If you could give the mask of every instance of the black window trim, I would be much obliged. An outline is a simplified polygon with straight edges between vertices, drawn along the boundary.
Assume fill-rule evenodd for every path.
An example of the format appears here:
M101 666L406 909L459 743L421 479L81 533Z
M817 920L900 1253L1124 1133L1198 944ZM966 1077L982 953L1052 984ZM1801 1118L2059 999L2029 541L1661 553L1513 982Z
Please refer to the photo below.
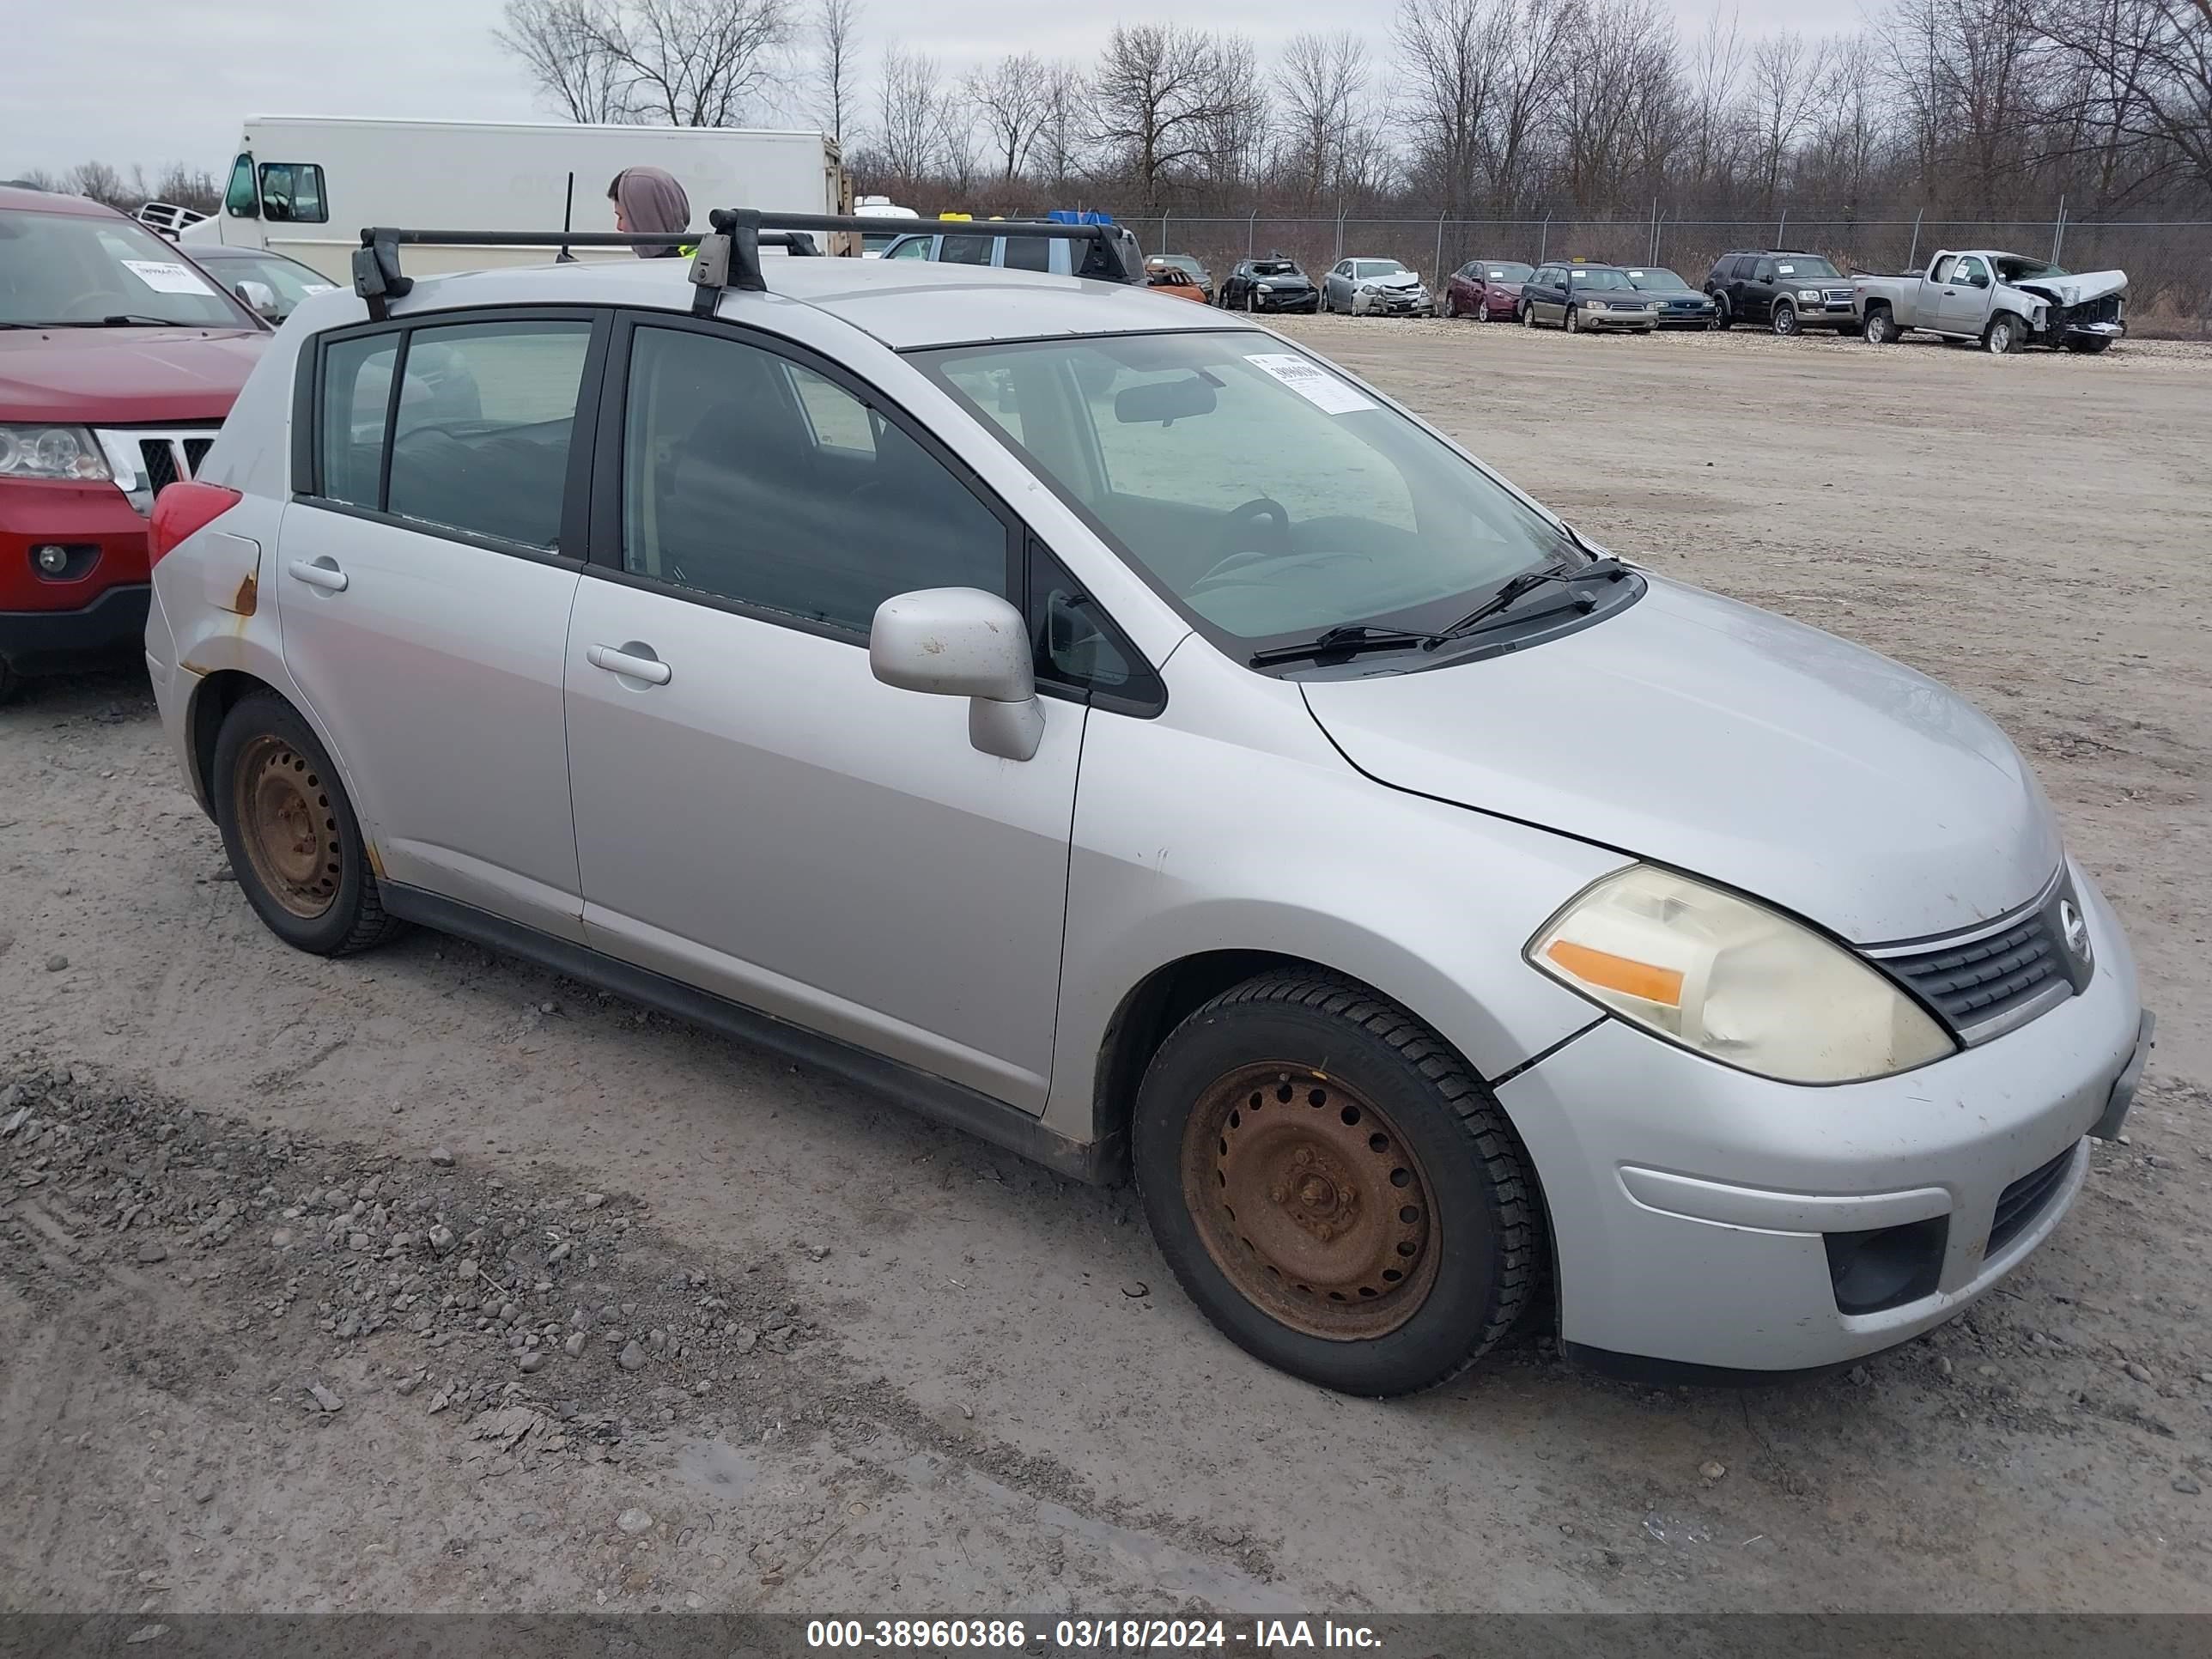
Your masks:
M1066 569L1009 504L963 460L893 398L849 369L800 343L745 323L641 308L621 308L613 313L599 388L588 499L588 534L584 568L586 575L866 649L867 631L717 594L630 571L623 562L623 523L628 380L638 329L663 328L744 343L819 375L873 410L933 459L1002 526L1007 540L1004 594L1023 613L1026 629L1034 623L1032 547ZM1165 689L1158 671L1094 598L1089 600L1106 634L1148 685L1147 696L1051 678L1040 658L1036 687L1040 696L1150 718L1165 709Z
M606 363L611 314L606 307L567 306L463 307L425 311L389 319L339 327L319 334L300 355L295 380L291 499L295 504L524 559L580 570L586 562L592 427ZM389 334L398 337L386 410L384 447L380 465L379 502L388 502L393 428L411 335L420 330L497 323L580 321L591 325L567 457L558 548L550 550L462 527L447 526L330 498L322 494L321 416L329 352L332 346L362 337Z

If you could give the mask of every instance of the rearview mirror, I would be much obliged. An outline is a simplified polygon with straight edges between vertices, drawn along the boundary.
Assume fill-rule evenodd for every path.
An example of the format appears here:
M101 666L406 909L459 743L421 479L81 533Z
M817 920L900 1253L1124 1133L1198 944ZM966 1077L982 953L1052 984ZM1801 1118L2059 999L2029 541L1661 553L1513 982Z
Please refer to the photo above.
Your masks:
M1213 412L1217 402L1213 385L1194 374L1186 379L1131 386L1118 393L1115 401L1116 422L1125 424L1171 424L1175 420Z
M1045 716L1036 694L1031 647L1021 614L1003 599L975 588L947 587L915 591L888 599L878 608L872 627L868 657L872 674L884 684L919 693L969 698L969 740L981 752L1018 762L1033 757L1042 740Z
M233 291L236 297L249 308L265 319L273 322L279 320L279 303L273 289L264 283L250 279L244 279L234 284Z

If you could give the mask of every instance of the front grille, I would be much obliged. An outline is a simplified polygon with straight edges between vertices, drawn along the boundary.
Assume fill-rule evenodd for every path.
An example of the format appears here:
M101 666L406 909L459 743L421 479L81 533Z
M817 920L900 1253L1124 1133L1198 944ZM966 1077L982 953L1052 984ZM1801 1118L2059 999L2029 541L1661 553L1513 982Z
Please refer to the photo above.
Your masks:
M1886 964L1957 1026L1971 1025L1999 1014L2064 974L2056 957L2058 947L2044 915L2039 912L2009 929L1966 945L1892 958Z
M153 499L167 484L196 477L216 438L216 429L212 426L162 430L139 428L107 428L96 432L117 483L141 514L150 513Z
M1825 290L1825 298L1829 304L1849 304L1852 299L1852 290L1847 288L1842 289L1831 289Z
M2115 293L2063 310L2060 314L2063 322L2074 324L2117 323L2121 318L2121 297Z
M2076 1150L2071 1145L2051 1160L2008 1185L1999 1196L1984 1256L1995 1256L2045 1211L2063 1184Z
M1893 947L1874 947L1869 951L1877 964L1910 988L1969 1044L1990 1039L2034 1018L2086 988L2094 971L2087 933L2069 878L2063 871L2035 905L2013 917L1953 938Z

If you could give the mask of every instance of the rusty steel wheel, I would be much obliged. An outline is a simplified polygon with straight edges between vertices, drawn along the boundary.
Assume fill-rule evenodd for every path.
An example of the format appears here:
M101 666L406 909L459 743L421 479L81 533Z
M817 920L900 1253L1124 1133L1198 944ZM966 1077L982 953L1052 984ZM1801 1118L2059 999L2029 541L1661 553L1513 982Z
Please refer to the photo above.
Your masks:
M310 922L325 915L335 900L343 871L337 813L317 764L276 735L262 734L248 741L233 774L235 813L248 859L264 890L291 915Z
M241 697L222 718L207 771L210 799L240 889L270 929L295 949L338 957L371 947L393 934L400 925L383 909L370 852L336 770L318 738L300 714L272 691L258 690Z
M1206 1090L1188 1116L1183 1143L1184 1197L1210 1256L1239 1293L1292 1328L1324 1340L1347 1341L1378 1337L1395 1329L1419 1310L1434 1282L1441 1241L1419 1158L1374 1103L1342 1082L1300 1065L1263 1061L1230 1072Z

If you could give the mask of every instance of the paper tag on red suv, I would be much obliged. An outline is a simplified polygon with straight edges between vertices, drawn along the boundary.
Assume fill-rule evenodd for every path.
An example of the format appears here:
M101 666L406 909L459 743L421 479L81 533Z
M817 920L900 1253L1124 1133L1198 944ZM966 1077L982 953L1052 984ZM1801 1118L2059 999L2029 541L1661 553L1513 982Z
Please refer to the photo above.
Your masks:
M159 292L188 294L206 294L212 291L208 283L189 267L180 263L173 262L125 259L120 262L149 288Z
M1376 406L1370 399L1298 355L1287 353L1247 354L1246 361L1281 382L1328 414L1340 414L1372 409Z

